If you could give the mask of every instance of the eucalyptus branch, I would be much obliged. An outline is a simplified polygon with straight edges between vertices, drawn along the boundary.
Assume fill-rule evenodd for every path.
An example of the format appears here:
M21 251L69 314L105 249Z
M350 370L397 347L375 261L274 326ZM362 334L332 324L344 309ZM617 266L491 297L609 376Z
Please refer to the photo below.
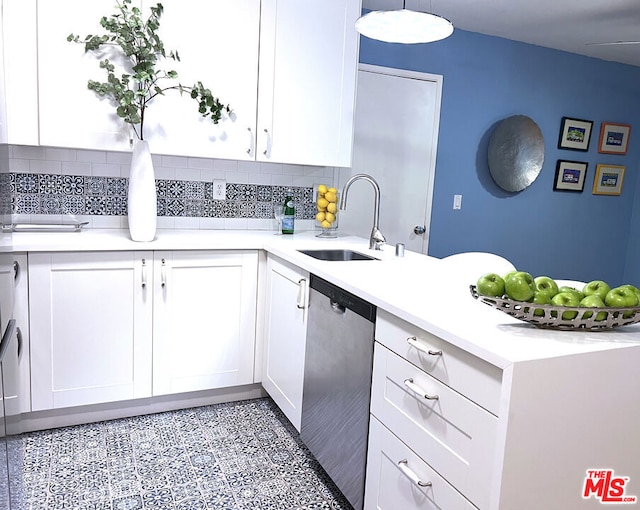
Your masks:
M88 35L81 39L79 35L70 34L66 41L84 44L86 52L101 53L105 46L118 47L129 63L120 76L116 75L115 65L108 59L99 60L99 67L105 70L107 77L105 82L89 80L87 86L99 96L109 98L115 106L117 115L126 123L130 124L139 139L144 139L144 123L146 108L158 97L171 90L178 90L182 96L185 92L198 103L198 111L203 117L207 117L217 124L225 113L230 113L230 107L224 104L207 88L199 80L193 86L185 86L178 82L178 73L174 70L165 70L157 67L161 60L181 61L177 51L166 52L164 45L157 33L164 8L160 3L150 9L152 14L143 22L140 9L130 5L132 0L117 0L117 12L109 17L101 17L100 24L107 33L100 35ZM173 82L165 86L159 85L166 80Z

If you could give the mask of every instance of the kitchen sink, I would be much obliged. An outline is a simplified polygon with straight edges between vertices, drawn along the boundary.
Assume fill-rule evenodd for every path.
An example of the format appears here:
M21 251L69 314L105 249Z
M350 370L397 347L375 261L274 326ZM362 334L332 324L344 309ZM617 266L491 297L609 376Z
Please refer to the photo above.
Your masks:
M374 257L347 249L322 249L318 250L298 250L299 252L320 260L329 261L343 261L366 260L379 260Z

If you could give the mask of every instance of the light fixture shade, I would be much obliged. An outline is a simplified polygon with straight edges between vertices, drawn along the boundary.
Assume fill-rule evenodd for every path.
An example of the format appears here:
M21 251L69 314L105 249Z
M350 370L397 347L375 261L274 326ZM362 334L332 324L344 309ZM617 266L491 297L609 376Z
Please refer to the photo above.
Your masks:
M454 28L451 22L445 18L434 14L403 9L387 11L372 11L359 18L355 24L356 30L361 34L372 39L388 42L408 44L433 42L447 38L453 33Z

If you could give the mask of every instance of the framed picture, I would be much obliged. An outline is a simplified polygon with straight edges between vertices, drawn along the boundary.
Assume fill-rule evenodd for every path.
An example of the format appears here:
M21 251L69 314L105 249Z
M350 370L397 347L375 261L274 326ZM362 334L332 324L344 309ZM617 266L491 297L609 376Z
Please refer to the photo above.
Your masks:
M626 124L619 124L603 122L601 128L598 153L626 155L631 128L631 126Z
M557 165L553 189L556 191L570 191L583 192L588 163L586 162L568 161L564 160L558 160Z
M592 121L562 117L558 146L559 149L566 149L582 151L588 151L593 123Z
M597 164L592 193L602 195L620 195L622 189L625 167L612 165Z

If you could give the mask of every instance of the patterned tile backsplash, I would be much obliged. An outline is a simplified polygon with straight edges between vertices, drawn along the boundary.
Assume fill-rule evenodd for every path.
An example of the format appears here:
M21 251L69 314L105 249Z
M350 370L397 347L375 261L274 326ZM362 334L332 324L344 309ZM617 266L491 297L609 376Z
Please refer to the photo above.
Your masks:
M274 229L273 204L282 203L287 189L292 189L296 205L296 227L302 230L315 229L314 189L320 184L333 184L339 180L340 168L251 161L242 161L153 154L153 160L158 198L158 229ZM127 229L127 197L131 158L129 152L2 144L0 148L0 211L4 222L32 223L88 222L88 228ZM214 183L224 183L226 195L223 201L214 192Z
M296 219L313 219L315 215L314 192L313 187L226 183L226 200L213 199L213 182L156 179L158 201L158 216L220 218L259 218L264 219L273 217L273 205L283 203L287 189L292 190L296 207ZM127 212L128 179L124 177L114 177L18 173L10 173L11 198L13 214L126 216Z

